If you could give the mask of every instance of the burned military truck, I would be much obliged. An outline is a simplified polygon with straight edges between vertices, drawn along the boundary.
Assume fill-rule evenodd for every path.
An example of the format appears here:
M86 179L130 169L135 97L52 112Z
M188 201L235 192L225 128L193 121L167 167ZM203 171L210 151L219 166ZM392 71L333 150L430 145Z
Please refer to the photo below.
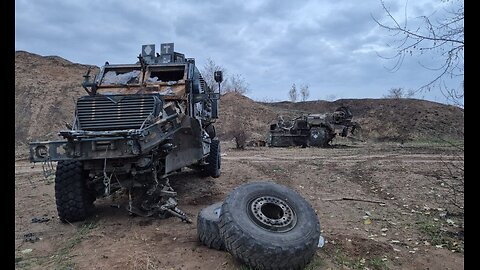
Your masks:
M177 207L176 193L170 185L168 177L186 167L194 169L204 176L219 177L221 164L220 155L220 144L215 132L214 124L218 116L220 84L222 80L222 72L215 72L215 79L218 84L217 91L207 84L195 64L195 60L175 51L173 43L161 44L161 53L155 53L155 45L144 45L136 63L115 65L106 62L97 75L90 81L90 69L85 75L82 85L88 94L77 99L73 123L59 133L63 140L30 143L30 161L47 163L58 161L55 176L55 196L59 218L64 222L84 220L92 211L95 198L109 195L122 188L127 191L129 200L127 208L130 213L143 216L176 216L185 221L190 221L184 212Z
M341 106L332 113L303 115L292 120L285 120L281 115L276 123L270 124L269 135L267 142L270 147L278 147L299 146L306 147L310 146L319 147L327 147L336 135L345 137L358 131L360 127L358 123L352 121L353 115L350 109L345 106Z

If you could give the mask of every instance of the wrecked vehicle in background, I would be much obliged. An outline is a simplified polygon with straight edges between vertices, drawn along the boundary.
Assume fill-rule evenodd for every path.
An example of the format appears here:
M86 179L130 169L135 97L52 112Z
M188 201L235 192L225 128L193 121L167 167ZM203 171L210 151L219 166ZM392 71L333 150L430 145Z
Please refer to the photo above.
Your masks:
M155 54L155 45L143 45L137 63L112 65L107 62L91 82L89 69L82 85L88 94L79 98L76 102L74 121L58 134L65 139L60 141L30 142L30 161L49 164L53 161L58 161L55 178L55 190L56 204L60 221L71 222L83 220L91 214L96 198L109 195L122 188L128 191L129 203L127 208L130 213L143 216L176 216L185 221L191 221L177 206L176 193L169 183L168 176L186 167L195 169L204 176L220 177L220 144L216 134L214 124L218 116L219 89L215 91L206 83L195 64L195 58L185 58L184 54L175 52L173 43L161 44L161 54ZM223 79L221 72L215 72L214 76L219 88Z
M270 125L269 136L267 140L267 144L272 147L278 147L299 146L306 147L310 146L319 147L326 147L333 139L337 135L344 137L355 134L360 128L358 123L352 121L353 115L350 109L345 106L341 106L332 113L303 115L290 121L284 119L280 115L277 122Z

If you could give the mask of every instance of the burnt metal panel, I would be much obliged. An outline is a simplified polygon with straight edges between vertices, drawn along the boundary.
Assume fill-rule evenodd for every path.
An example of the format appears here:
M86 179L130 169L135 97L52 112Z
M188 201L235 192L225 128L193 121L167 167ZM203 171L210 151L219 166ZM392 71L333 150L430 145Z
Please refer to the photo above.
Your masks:
M203 148L201 132L202 131L200 125L196 119L189 117L185 117L182 122L182 125L180 130L174 134L173 138L173 142L175 146L175 149L167 155L165 165L165 173L169 173L176 170L181 168L195 163L199 161L203 158Z

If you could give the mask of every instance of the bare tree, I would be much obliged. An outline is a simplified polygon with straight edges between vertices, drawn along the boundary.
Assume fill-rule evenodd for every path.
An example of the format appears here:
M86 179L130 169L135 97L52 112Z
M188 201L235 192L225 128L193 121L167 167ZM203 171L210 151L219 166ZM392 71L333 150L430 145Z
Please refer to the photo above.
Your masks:
M391 70L396 72L401 66L406 55L415 56L426 54L433 54L438 58L442 59L440 66L434 67L424 67L434 72L434 77L428 82L417 89L417 91L428 90L437 84L447 98L452 97L457 101L463 98L464 91L463 86L458 89L448 87L445 80L446 77L453 78L458 78L463 82L464 70L464 0L455 0L447 1L450 5L450 10L442 10L445 12L440 19L433 19L432 16L421 16L415 19L420 19L419 24L415 21L410 25L406 13L403 23L394 17L383 1L381 0L381 5L386 13L388 22L384 23L372 16L376 23L381 27L389 31L397 38L392 46L395 52L391 57L380 57L397 60Z
M238 149L244 149L246 145L247 141L249 137L245 129L245 125L243 121L237 118L238 119L235 119L227 132L227 136L230 136L234 138L237 150Z
M415 96L416 92L414 89L409 89L407 92L405 97L408 98L413 98Z
M215 81L214 76L214 72L217 71L222 71L223 73L223 77L226 78L227 74L227 73L226 69L222 66L216 64L215 61L210 58L207 58L206 62L201 71L201 73L208 86L209 86L214 90L218 90L218 83ZM225 93L225 83L224 83L221 88L222 92L221 94Z
M406 93L403 88L391 88L388 92L388 94L383 96L385 97L384 98L394 99L409 98L413 97L415 93L415 91L413 90L408 90Z
M244 94L248 92L248 84L245 80L241 74L234 74L229 78L228 83L228 85L224 86L225 92L234 92L242 94Z
M303 84L300 89L300 94L302 101L306 101L309 97L310 93L309 89L309 85L305 84Z
M398 99L403 98L403 89L401 88L391 88L388 92L388 94L383 97L393 99Z
M290 101L295 102L296 102L298 94L297 91L295 84L296 83L294 83L289 91L289 95Z

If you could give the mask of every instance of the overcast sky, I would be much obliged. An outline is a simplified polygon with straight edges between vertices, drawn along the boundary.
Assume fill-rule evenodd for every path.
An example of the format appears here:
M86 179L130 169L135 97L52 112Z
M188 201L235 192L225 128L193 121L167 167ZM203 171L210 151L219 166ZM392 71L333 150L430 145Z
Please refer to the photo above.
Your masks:
M308 83L310 90L310 100L320 99L359 98L380 98L392 88L416 89L433 79L434 73L424 68L421 64L434 67L441 63L436 55L423 57L420 65L417 57L406 58L400 70L392 73L388 69L395 64L393 60L383 59L377 55L391 56L393 52L387 46L393 39L388 32L378 26L371 16L384 21L386 17L379 0L309 1L250 0L230 1L152 1L138 0L134 1L112 0L93 1L89 0L15 0L15 49L43 55L57 55L75 63L101 65L106 61L115 64L136 62L142 44L155 44L158 52L161 43L175 42L175 50L193 58L201 68L209 57L231 73L241 74L248 83L250 91L246 95L256 100L287 100L290 87L294 83L298 86ZM408 18L436 14L451 2L437 0L417 0L408 2L406 9ZM396 17L402 19L405 13L406 0L386 0L386 5ZM436 89L415 96L439 102L445 102L445 98Z

